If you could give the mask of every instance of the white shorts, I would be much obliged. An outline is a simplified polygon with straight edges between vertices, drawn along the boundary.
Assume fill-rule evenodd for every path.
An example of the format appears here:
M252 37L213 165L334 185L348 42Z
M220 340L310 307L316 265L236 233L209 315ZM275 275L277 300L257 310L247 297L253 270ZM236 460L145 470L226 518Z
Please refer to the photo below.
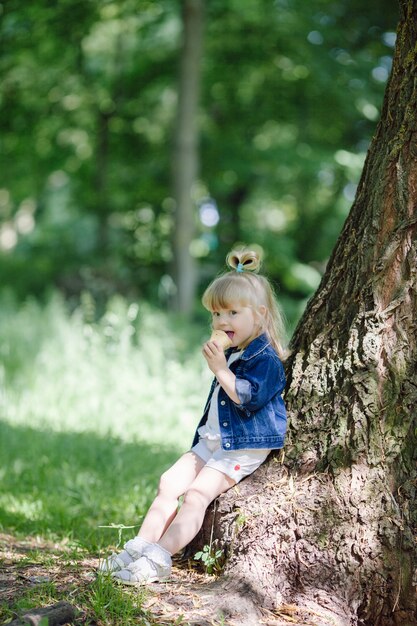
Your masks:
M209 440L206 438L200 438L199 442L190 449L205 462L206 466L217 470L225 474L231 478L237 483L247 476L254 472L265 460L271 451L270 449L250 449L232 450L226 451L222 449L220 440Z

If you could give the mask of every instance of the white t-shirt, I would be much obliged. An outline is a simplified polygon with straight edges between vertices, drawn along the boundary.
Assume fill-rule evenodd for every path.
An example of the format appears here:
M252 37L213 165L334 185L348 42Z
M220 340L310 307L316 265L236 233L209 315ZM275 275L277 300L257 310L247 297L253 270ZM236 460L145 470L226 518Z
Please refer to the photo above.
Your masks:
M218 401L218 396L220 388L218 383L215 388L211 399L206 423L197 430L201 438L213 441L219 440L221 436L219 424ZM241 356L243 350L233 353L229 356L227 363L228 367Z

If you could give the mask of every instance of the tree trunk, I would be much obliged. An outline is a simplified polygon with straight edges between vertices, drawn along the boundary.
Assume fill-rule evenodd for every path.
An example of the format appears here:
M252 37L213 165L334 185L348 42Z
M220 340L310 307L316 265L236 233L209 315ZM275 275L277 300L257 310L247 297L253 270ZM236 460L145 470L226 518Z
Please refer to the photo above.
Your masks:
M297 605L298 617L319 625L406 626L417 625L416 463L417 453L416 411L417 403L417 239L417 0L401 0L397 43L391 77L385 95L381 118L367 157L356 198L318 290L310 302L292 340L292 355L287 365L288 381L286 399L291 424L283 464L278 454L247 480L220 498L207 517L199 541L208 544L212 529L217 546L230 550L225 569L217 584L217 596L223 592L221 610L237 615L236 598L245 598L241 624L247 623L249 597L254 615L261 605L278 616L288 604Z
M187 314L192 311L196 288L195 263L190 251L190 245L195 236L195 213L192 192L197 178L198 166L198 128L197 117L203 32L203 22L204 4L203 0L183 0L183 45L180 62L177 124L173 158L173 179L174 197L176 205L173 239L174 269L174 281L177 288L176 309Z
M108 199L108 183L109 161L109 122L112 114L98 111L97 132L97 141L95 165L96 170L95 173L95 208L97 213L99 226L98 231L98 251L101 256L106 258L108 253L108 218L109 214Z

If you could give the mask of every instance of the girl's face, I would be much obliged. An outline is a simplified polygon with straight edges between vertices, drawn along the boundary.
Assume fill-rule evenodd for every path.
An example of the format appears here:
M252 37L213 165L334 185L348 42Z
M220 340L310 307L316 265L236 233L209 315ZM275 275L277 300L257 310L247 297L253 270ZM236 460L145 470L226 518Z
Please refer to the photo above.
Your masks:
M232 347L244 347L262 332L261 327L262 318L265 313L265 307L260 307L257 313L251 307L245 306L235 306L237 307L217 310L212 312L212 325L214 330L223 330L228 335L232 342Z

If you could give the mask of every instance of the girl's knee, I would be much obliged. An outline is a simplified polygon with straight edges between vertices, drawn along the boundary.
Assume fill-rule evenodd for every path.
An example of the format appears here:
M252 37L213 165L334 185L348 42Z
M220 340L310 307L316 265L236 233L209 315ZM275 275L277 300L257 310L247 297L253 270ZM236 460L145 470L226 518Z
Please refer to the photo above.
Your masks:
M158 495L166 495L170 497L174 497L178 499L182 494L178 493L178 486L172 471L168 470L162 474L159 481L158 490Z
M158 487L158 492L159 494L170 490L172 483L172 482L169 475L169 471L163 473L160 477Z
M207 497L205 493L199 489L194 487L190 487L184 494L184 500L183 505L187 505L205 510L209 506L210 502Z

